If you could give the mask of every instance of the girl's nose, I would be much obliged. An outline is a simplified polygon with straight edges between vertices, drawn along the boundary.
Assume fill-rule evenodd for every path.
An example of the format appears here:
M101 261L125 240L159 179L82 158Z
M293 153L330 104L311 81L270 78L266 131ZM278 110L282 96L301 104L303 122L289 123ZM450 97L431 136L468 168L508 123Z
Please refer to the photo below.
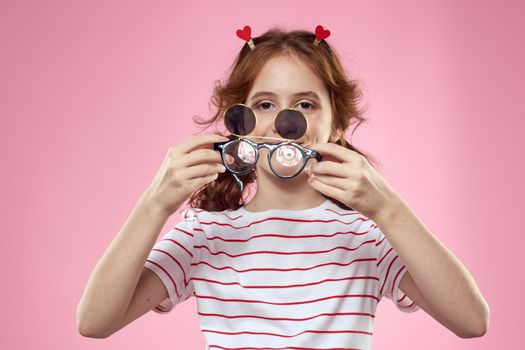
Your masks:
M271 130L273 135L277 135L275 136L271 136L274 137L280 137L276 129L274 121L275 121L275 118L273 118L270 123L271 125Z
M275 140L267 139L265 137L277 138L281 138L281 137L278 133L273 122L275 120L272 118L268 118L264 120L258 120L258 125L256 129L255 131L254 129L254 134L257 138L257 142L262 143L269 141L274 141L275 143Z

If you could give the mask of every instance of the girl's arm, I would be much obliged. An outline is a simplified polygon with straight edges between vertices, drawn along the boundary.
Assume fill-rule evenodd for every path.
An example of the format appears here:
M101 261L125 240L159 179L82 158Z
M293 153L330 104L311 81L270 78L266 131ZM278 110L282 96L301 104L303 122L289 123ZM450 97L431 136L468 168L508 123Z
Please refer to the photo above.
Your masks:
M377 224L400 258L404 260L407 271L401 282L404 292L435 318L460 337L474 337L483 335L488 327L490 310L469 272L455 256L429 231L407 204L391 187L376 169L361 154L342 146L329 142L310 145L309 148L321 153L325 160L312 163L304 170L310 175L309 184L320 192L336 199L371 219Z
M400 196L396 196L392 201L372 218L387 238L393 248L405 263L407 271L400 282L400 289L409 297L438 321L460 337L465 338L482 336L487 331L490 315L490 309L470 273L460 261L434 236Z
M152 201L148 200L145 192L134 208L126 222L98 262L93 271L77 308L77 326L80 334L89 337L105 337L123 326L123 322L128 323L132 320L127 320L127 311L139 281L143 274L145 261L166 221L170 215L156 206ZM163 292L158 286L163 286L157 280L156 295ZM154 301L151 308L157 305ZM145 296L142 291L140 296ZM161 297L156 296L155 300Z

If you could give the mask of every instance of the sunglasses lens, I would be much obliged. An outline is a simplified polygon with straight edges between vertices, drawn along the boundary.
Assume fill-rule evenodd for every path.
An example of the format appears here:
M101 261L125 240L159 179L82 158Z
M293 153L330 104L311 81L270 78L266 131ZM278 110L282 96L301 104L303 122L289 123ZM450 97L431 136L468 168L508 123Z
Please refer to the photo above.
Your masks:
M275 127L277 131L282 138L295 140L298 139L304 135L307 129L307 121L305 116L300 112L295 110L289 109L284 109L276 116L275 121Z
M270 160L270 164L274 172L284 177L289 177L293 176L298 173L301 169L303 165L304 159L302 152L296 147L292 145L285 144L275 149Z
M230 143L224 148L224 164L230 171L235 172L242 172L247 171L255 164L256 158L256 151L254 147L247 142L241 140L237 140Z
M226 111L224 115L224 123L226 127L231 133L243 136L247 135L251 133L255 127L256 122L256 118L252 110L246 106L240 104L236 104L229 107Z

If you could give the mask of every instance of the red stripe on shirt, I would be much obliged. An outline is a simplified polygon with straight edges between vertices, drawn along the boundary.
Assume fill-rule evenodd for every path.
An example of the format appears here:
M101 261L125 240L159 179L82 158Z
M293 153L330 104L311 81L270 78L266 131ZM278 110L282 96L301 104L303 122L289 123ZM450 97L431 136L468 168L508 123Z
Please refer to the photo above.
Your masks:
M251 347L233 348L225 347L218 345L214 344L210 344L209 346L208 344L208 349L216 348L224 350L262 350L260 349L267 350L291 350L289 349L298 350L362 350L364 349L354 348L315 348L295 347L295 346L292 348L288 347L284 348L272 348L268 347L260 348Z
M228 265L229 266L218 267L214 266L207 262L203 261L197 263L193 263L190 265L195 266L200 264L207 265L216 270L230 269L236 272L241 273L253 271L274 271L285 272L298 270L299 271L304 271L330 265L348 266L355 262L369 262L376 261L376 258L364 258L360 259L355 259L348 263L344 263L332 262L316 265L311 267L299 268L289 268L285 269L275 268L255 268L240 270L234 268Z
M246 239L230 239L224 238L220 236L206 237L206 240L210 241L217 239L226 242L241 242L243 243L248 242L253 239L260 238L265 238L272 237L296 239L301 238L329 238L334 237L338 235L342 235L351 234L356 236L365 235L370 231L363 232L347 231L339 231L335 233L323 235L324 234L306 235L295 235L273 234L261 234L252 236Z
M400 273L404 270L406 266L403 265L399 270L396 275L392 283L391 293L392 297L394 295L393 293L395 284L398 277Z
M349 277L334 279L327 279L319 281L303 284L279 285L244 285L238 282L225 282L214 280L202 278L194 277L190 278L190 281L193 280L219 284L224 285L238 285L244 288L289 288L302 287L320 284L328 282L335 282L348 280L369 279L374 280L378 280L378 277L374 276L356 276L354 277Z
M193 239L194 235L192 233L185 230L181 229L178 227L174 227L174 230L180 231L181 232L192 237Z
M255 335L266 335L280 337L289 338L298 336L305 333L331 334L343 333L347 333L362 334L372 336L372 332L363 331L357 330L307 330L297 333L293 335L288 335L275 333L259 332L244 331L238 332L230 332L220 331L208 329L202 329L202 332L209 332L228 335L252 334Z
M407 296L408 295L404 294L403 297L397 300L398 302L402 302Z
M324 316L328 316L332 317L337 316L363 316L368 317L375 318L375 315L369 313L359 312L352 312L330 313L324 313L304 318L281 318L283 317L277 318L267 317L252 315L229 315L208 313L198 312L200 316L214 317L218 317L230 319L241 318L252 318L268 320L275 321L305 321L313 319Z
M381 239L382 240L376 243L376 247L380 245L386 238L386 236L382 236L384 237ZM377 242L377 237L376 240Z
M407 306L401 305L400 306L404 308L408 308L412 307L415 303L414 300L412 303Z
M159 264L151 260L147 259L146 260L146 261L155 265L161 269L170 279L173 284L175 290L176 296L180 298L180 296L178 292L177 287L175 282L169 273Z
M200 221L200 225L209 225L228 226L235 230L240 229L247 228L253 225L266 222L267 221L285 221L307 223L325 223L338 222L345 225L349 225L358 220L362 221L367 219L359 218L350 222L344 222L337 219L323 220L320 219L316 220L296 219L281 217L269 217L267 218L251 222L246 225L242 226L234 226L228 223L219 222L215 221Z
M224 302L236 302L257 303L275 305L291 305L306 304L323 301L336 298L368 298L373 299L377 302L379 302L379 298L374 295L362 294L358 294L338 295L309 300L304 301L286 302L271 302L259 300L241 299L229 299L221 298L213 296L200 295L195 292L195 297L205 299L211 299Z
M385 285L388 280L388 275L389 277L390 270L394 262L398 257L397 254L396 256L391 262L388 268L383 284L381 288L380 292L382 295L383 289Z
M152 249L153 251L157 251L167 255L178 265L183 274L183 277L184 285L187 286L186 275L186 271L185 273L184 269L178 260L173 256L169 253L163 250L154 248L156 249Z
M381 263L386 257L387 255L388 257L389 253L393 251L393 248L390 248L386 254L381 258L377 264L378 267Z
M170 241L176 244L182 248L184 250L193 258L193 253L190 251L179 242L173 239L169 238L164 238L160 240L159 241L159 242L164 241Z
M330 252L339 249L350 251L353 251L358 249L362 246L369 243L373 243L375 240L369 240L362 243L358 246L354 248L350 248L343 246L338 246L328 250L320 251L298 251L292 252L270 251L257 251L242 253L236 255L227 253L223 251L212 252L209 247L204 245L194 246L196 248L202 248L208 250L210 254L215 255L224 254L230 257L238 257L247 255L260 254L270 254L285 255L308 254L321 254Z

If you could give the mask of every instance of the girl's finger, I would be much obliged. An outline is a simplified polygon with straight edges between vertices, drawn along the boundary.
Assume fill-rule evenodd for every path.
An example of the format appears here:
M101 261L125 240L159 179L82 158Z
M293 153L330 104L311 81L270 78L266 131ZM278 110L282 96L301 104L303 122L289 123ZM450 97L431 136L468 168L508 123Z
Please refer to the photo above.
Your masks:
M341 163L332 161L319 161L321 162L314 163L310 165L311 172L318 174L325 174L340 177L346 177L350 176L349 170L348 168L348 164Z
M324 183L320 180L315 177L311 178L309 178L308 181L312 187L313 187L320 192L341 202L345 202L345 196L346 192L338 188Z
M216 151L208 149L199 149L191 152L183 157L179 159L181 167L187 167L199 164L212 163L217 163L222 164L220 153Z
M315 173L310 176L310 178L318 179L318 180L327 185L329 185L345 191L348 189L348 178L345 178L328 175L319 174Z
M326 159L339 161L341 162L352 163L358 153L351 150L345 147L330 142L328 143L319 143L311 145L308 147L314 150L319 152Z
M225 171L225 167L221 164L199 164L185 168L180 171L181 176L189 180L206 176L212 175L216 173L221 173Z

